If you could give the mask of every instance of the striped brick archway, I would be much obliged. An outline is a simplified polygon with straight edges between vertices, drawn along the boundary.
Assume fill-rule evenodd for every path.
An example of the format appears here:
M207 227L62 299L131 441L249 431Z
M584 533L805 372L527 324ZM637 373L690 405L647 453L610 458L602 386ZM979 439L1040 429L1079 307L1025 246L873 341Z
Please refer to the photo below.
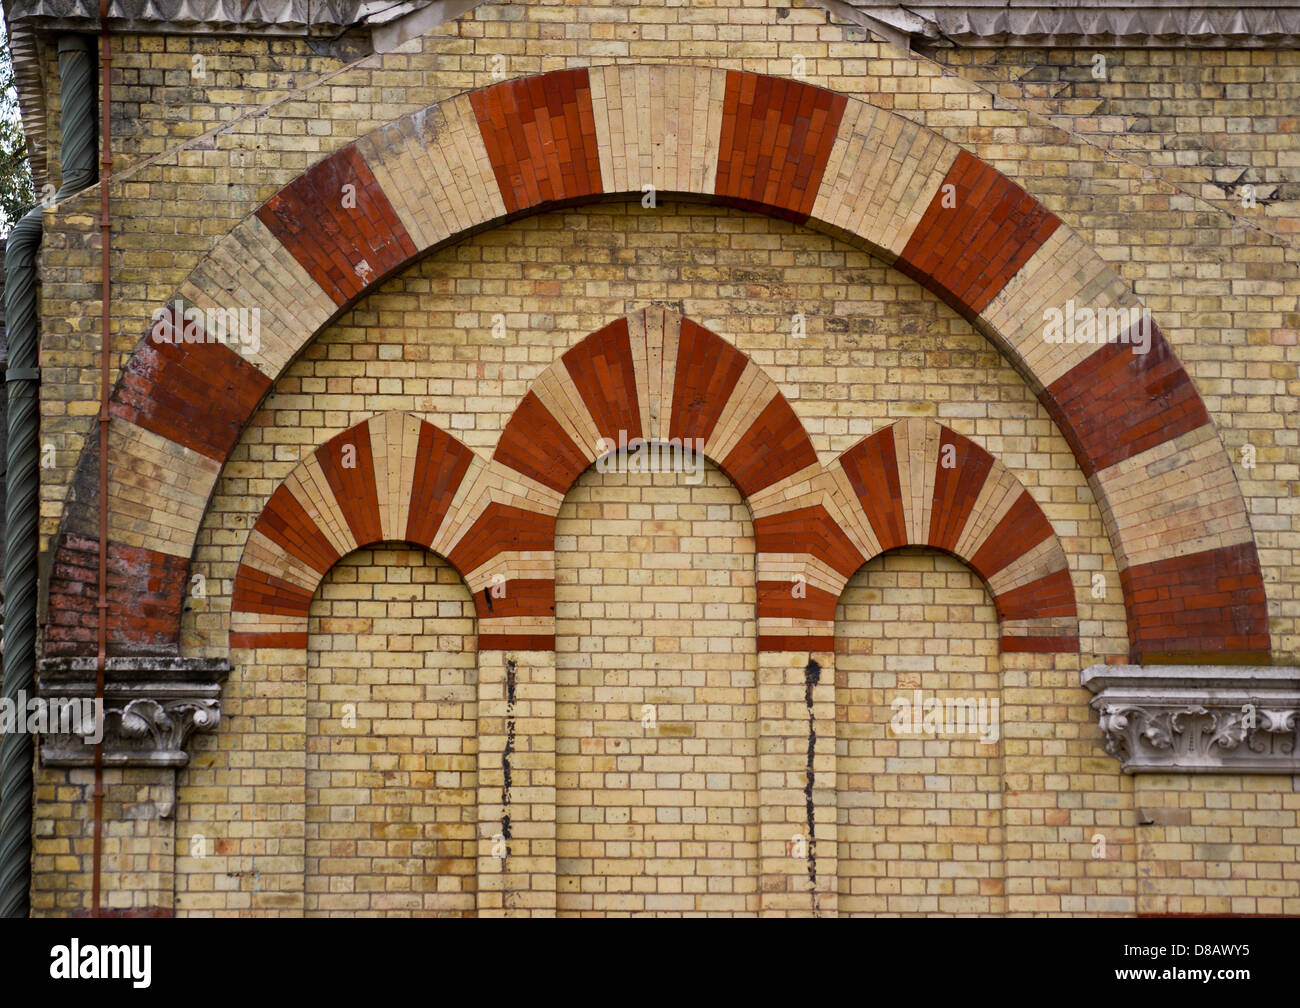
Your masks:
M670 311L654 307L619 319L576 344L536 379L508 422L488 464L448 433L407 413L379 414L333 437L296 466L271 496L250 533L237 573L232 602L231 647L306 648L309 605L320 581L337 560L357 549L385 542L406 542L444 555L472 589L482 649L551 650L554 646L554 531L564 495L607 446L639 440L695 445L730 477L752 508L757 544L759 650L831 650L836 600L854 571L882 552L905 545L929 545L961 557L990 585L1003 626L1003 650L1051 652L1078 650L1077 613L1065 553L1043 512L1013 474L973 442L930 420L901 421L868 437L823 469L793 409L770 378L751 359L710 331Z
M1253 536L1233 469L1196 389L1157 329L1145 356L1123 344L1049 343L1043 339L1044 310L1073 302L1099 309L1133 307L1137 299L1100 257L1048 210L996 170L928 129L863 102L793 80L701 67L631 65L557 71L460 95L388 125L327 157L290 183L219 241L176 294L199 309L261 308L262 346L245 355L220 343L140 344L113 395L109 449L117 472L110 509L111 646L116 650L177 648L181 595L201 518L221 467L257 404L288 364L322 327L381 280L446 242L513 216L614 195L640 198L646 185L797 221L854 242L924 284L985 333L1023 374L1063 432L1098 497L1121 570L1133 660L1268 661L1266 600ZM93 635L94 521L90 494L78 494L67 510L50 581L48 653L84 653ZM149 495L132 488L159 469L171 474L169 493ZM90 445L80 464L89 473L97 446Z
M759 585L758 626L760 650L798 649L817 645L801 627L802 613L784 602L792 597L790 573L805 571L812 559L803 538L842 539L824 505L823 470L806 431L774 381L748 357L714 333L673 312L653 307L617 320L576 344L536 379L503 430L492 459L536 483L541 513L553 524L565 493L605 448L638 440L684 445L714 461L748 501L755 523Z
M1063 548L1043 510L1011 471L972 441L931 420L902 420L871 435L838 457L828 471L843 529L865 561L891 549L909 545L934 547L960 558L983 579L992 595L1001 626L1001 647L1004 652L1054 653L1079 651L1079 632L1075 594ZM823 599L825 610L833 616L838 592Z
M554 645L553 613L552 528L521 504L530 490L500 466L486 463L450 434L409 414L389 413L367 419L330 439L296 466L271 496L250 532L236 576L232 602L230 647L306 649L309 606L320 581L337 561L354 550L387 542L404 542L444 555L469 586L475 601L480 648L552 649Z

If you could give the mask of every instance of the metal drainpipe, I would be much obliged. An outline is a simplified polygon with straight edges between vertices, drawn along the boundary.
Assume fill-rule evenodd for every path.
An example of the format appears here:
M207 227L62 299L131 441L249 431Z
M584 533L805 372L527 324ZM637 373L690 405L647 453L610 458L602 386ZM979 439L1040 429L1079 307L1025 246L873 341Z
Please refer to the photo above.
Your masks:
M111 296L110 255L111 229L109 187L111 172L111 52L107 18L108 0L100 0L100 62L102 75L101 98L101 205L100 224L101 250L101 381L98 423L99 436L98 485L98 567L96 710L103 711L107 640L108 460L111 335L110 330L110 300ZM94 812L92 916L101 916L101 871L103 824L103 731L94 748Z
M37 628L39 475L39 338L36 257L42 237L42 208L38 206L23 217L10 233L5 260L5 298L10 354L6 377L8 400L8 452L4 571L6 599L3 645L3 696L17 702L20 693L29 699L34 694ZM29 914L34 739L25 732L9 732L0 736L0 916L21 917ZM61 200L95 183L95 94L91 50L86 38L66 35L59 40L63 184L54 199Z

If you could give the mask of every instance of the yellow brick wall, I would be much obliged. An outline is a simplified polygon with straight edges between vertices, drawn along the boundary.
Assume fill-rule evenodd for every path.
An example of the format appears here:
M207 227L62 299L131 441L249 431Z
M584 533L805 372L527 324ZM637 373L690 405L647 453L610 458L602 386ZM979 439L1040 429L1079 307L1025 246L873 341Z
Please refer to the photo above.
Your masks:
M841 604L843 626L876 625L870 593L907 578L945 577L962 602L935 596L933 634L891 628L888 649L835 655L836 706L880 708L888 658L934 645L998 678L1004 722L998 770L945 750L973 803L1003 793L1001 863L967 856L964 807L920 823L933 859L853 831L903 829L928 775L879 771L896 789L871 781L872 805L851 801L889 739L848 716L837 746L839 907L908 912L928 898L940 913L1299 912L1300 777L1127 778L1104 752L1079 669L1128 651L1116 566L1094 498L1065 441L1022 380L979 333L921 288L859 250L803 228L736 211L661 203L657 211L612 204L547 213L464 239L402 272L327 327L277 383L232 454L217 485L192 561L209 586L184 619L186 654L226 655L232 577L253 519L296 462L336 432L382 410L408 410L449 430L485 457L528 383L570 345L624 312L661 303L714 330L760 363L790 401L824 462L891 419L930 415L994 453L1031 491L1062 539L1079 600L1083 654L1074 658L987 654L992 626L978 580L944 558L890 556L857 576ZM1300 53L1111 50L1106 81L1087 76L1091 51L991 51L903 56L829 22L822 9L777 0L664 3L488 4L392 54L347 65L294 41L114 37L113 339L119 361L213 242L303 169L372 128L445 97L494 82L493 59L504 56L506 77L586 64L679 61L789 75L795 54L805 58L810 82L862 97L942 133L1021 183L1090 243L1145 300L1197 386L1233 458L1252 445L1258 464L1237 467L1263 565L1275 662L1300 662L1300 445L1292 420L1300 408L1295 119L1281 114L1300 93ZM331 773L317 711L348 664L324 659L335 631L314 630L310 663L294 652L237 652L217 734L197 736L185 771L109 773L106 881L110 902L176 907L183 914L305 913L330 873L350 879L314 828L331 803L311 781ZM42 472L42 536L54 535L78 456L97 412L98 262L95 190L47 214L42 259L42 441L56 447L56 467ZM718 494L731 549L639 551L638 567L582 567L590 546L559 549L561 619L569 626L584 577L685 570L729 556L752 594L752 529L736 491L712 469L704 489L653 483L631 487L588 473L565 503L564 525L586 521L602 537L628 537L626 508L691 507L692 494ZM34 906L49 915L85 909L89 845L89 772L39 770ZM507 891L490 850L498 783L461 766L434 790L479 791L478 806L448 802L478 829L437 838L451 864L421 896L420 912L458 912L479 906L547 907L547 897ZM380 594L404 591L401 572L425 571L425 602L439 600L438 652L456 653L442 638L472 636L464 594L440 559L383 549L334 571L314 605L318 628L364 566ZM618 675L619 650L595 630L565 630L558 670L531 669L538 682L558 673L563 691L593 688L596 668ZM749 833L726 854L746 870L698 897L739 913L734 879L754 879ZM753 627L707 635L691 633L752 673ZM1223 187L1249 168L1248 181L1283 187L1276 200L1247 211ZM595 756L565 749L596 716L564 698L560 764ZM567 847L561 851L561 909L581 911L585 892ZM675 913L691 872L663 870L662 911ZM681 577L664 586L672 606L698 605L698 587ZM442 665L466 687L472 673L498 689L503 670ZM450 722L485 721L465 689ZM188 74L193 53L203 53L209 77L200 88ZM579 810L561 782L563 837ZM386 842L379 860L425 857ZM794 312L807 316L807 339L790 337ZM630 742L647 740L637 717L622 725ZM504 341L489 332L496 312L510 320ZM544 860L511 869L545 878ZM393 750L366 752L373 773ZM545 793L515 797L544 811ZM712 710L681 723L715 726ZM407 723L388 742L417 736Z
M557 905L562 916L625 913L740 915L757 911L757 722L754 540L750 514L734 486L711 464L700 473L602 473L589 469L567 496L557 524L557 764Z
M996 611L981 580L957 559L929 550L906 549L885 554L863 567L846 586L837 611L836 699L839 904L840 914L901 915L970 915L1003 913L1004 851L1002 829L1001 692ZM925 701L982 701L989 716L989 734L924 729ZM911 715L919 698L919 733Z
M114 344L119 360L137 343L154 308L170 296L216 238L312 163L377 126L447 97L511 77L569 66L678 61L789 76L801 56L808 81L866 99L935 130L1010 175L1079 233L1141 295L1192 377L1234 458L1250 445L1258 462L1236 468L1261 550L1276 661L1300 661L1300 510L1293 504L1300 484L1299 441L1282 419L1300 409L1300 312L1284 281L1300 271L1296 183L1285 183L1277 199L1247 211L1222 188L1248 168L1265 192L1296 174L1295 124L1281 112L1300 91L1300 53L1293 51L1107 50L1108 76L1095 80L1091 50L992 50L901 54L833 21L816 5L726 0L687 8L662 0L631 7L596 1L552 5L488 3L390 54L345 62L315 53L301 41L115 36L117 173L110 186L119 223L113 234ZM43 440L56 449L56 466L42 475L43 542L54 532L76 461L97 409L97 193L85 193L47 215L42 306L44 344ZM193 55L204 56L205 79L190 77ZM55 59L47 62L47 89L57 95Z
M322 583L313 604L308 648L305 909L306 915L463 915L475 909L476 863L477 740L476 643L473 606L467 589L447 562L423 551L408 549L361 549L338 563Z
M1154 774L1136 776L1133 798L1137 820L1138 868L1137 888L1139 913L1300 914L1300 859L1296 858L1300 835L1300 779L1257 775L1217 775L1191 778Z
M184 621L184 644L193 654L225 655L231 587L249 526L296 462L330 437L377 412L406 409L449 431L486 458L529 384L567 348L629 310L663 304L712 329L763 366L790 402L825 464L882 425L905 417L930 416L980 444L1004 462L1039 501L1065 547L1077 589L1085 656L1120 656L1128 653L1123 604L1115 562L1095 500L1065 440L1024 382L979 333L919 285L836 239L752 214L665 202L654 210L618 204L551 213L501 226L434 254L391 280L327 328L286 372L255 414L217 484L197 545L193 570L207 577L208 599L195 600ZM791 319L797 311L806 317L807 337L795 339ZM492 316L507 314L505 339L492 338ZM1104 598L1092 597L1094 572L1105 576Z
M170 909L174 891L176 804L176 773L168 769L104 769L102 881L103 907L108 911ZM32 917L87 916L91 910L94 772L89 768L37 768L32 846Z
M1024 384L975 331L915 284L834 239L733 211L667 204L654 211L618 205L555 213L507 225L434 255L391 281L326 330L278 384L237 448L218 485L196 555L196 568L209 578L209 598L195 601L185 625L191 653L223 654L231 585L248 524L299 458L335 433L382 409L409 409L454 432L485 456L527 385L556 355L617 314L645 303L665 303L715 329L763 364L791 400L824 460L878 425L904 416L931 415L989 448L1032 490L1063 540L1078 592L1085 654L1058 672L1034 656L1005 656L1006 712L1027 723L1012 746L1017 787L1035 796L1016 812L1026 841L1006 847L1008 887L1001 906L1014 912L1133 912L1136 893L1131 782L1105 753L1077 671L1092 661L1126 653L1122 602L1096 505L1065 443ZM912 860L912 886L952 884L956 901L955 855L929 867ZM966 862L964 871L988 872L974 898L991 912L998 906L993 867ZM493 340L489 320L504 302L513 321L504 340ZM785 327L796 306L808 317L808 338L796 341ZM572 509L590 481L615 478L588 472L565 505ZM560 908L566 912L567 851L561 843ZM1101 832L1109 844L1106 861L1092 858L1093 838ZM561 571L576 570L566 542L556 553ZM600 513L617 528L625 515L616 502ZM1106 575L1105 598L1091 597L1094 571ZM257 742L237 735L220 741L236 752ZM241 710L239 690L227 690L225 703L233 716ZM720 645L753 647L752 629ZM840 896L853 896L852 853ZM991 625L981 627L965 645L987 640ZM620 564L595 568L603 576L620 577ZM557 298L579 310L555 314ZM1280 879L1292 866L1263 869ZM667 552L663 564L681 563L681 554ZM182 872L177 885L202 880ZM480 845L493 834L481 825Z

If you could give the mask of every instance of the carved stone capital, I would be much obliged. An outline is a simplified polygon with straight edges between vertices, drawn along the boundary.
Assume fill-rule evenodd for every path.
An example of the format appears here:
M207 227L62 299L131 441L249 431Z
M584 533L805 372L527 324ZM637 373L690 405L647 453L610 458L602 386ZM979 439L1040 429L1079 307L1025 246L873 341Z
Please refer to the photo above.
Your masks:
M41 739L40 756L45 766L93 766L95 735L102 733L104 766L182 767L188 762L187 742L195 732L214 730L220 721L220 690L230 667L225 659L189 659L174 657L115 657L107 660L102 712L92 734L89 723L76 724L78 731L57 730L69 725L52 723ZM96 663L94 658L61 658L42 661L37 681L39 696L52 708L75 700L90 709L96 696Z
M1095 694L1090 706L1098 712L1106 751L1120 760L1124 772L1300 774L1297 727L1300 722L1300 668L1278 667L1094 665L1081 673L1082 684Z

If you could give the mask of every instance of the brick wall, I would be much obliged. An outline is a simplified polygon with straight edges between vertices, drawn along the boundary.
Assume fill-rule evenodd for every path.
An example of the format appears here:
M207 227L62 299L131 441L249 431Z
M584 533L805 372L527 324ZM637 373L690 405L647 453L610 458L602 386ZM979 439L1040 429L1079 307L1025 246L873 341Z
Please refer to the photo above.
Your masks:
M898 915L971 915L1004 913L1005 850L1002 824L1001 691L996 613L980 580L954 557L904 549L873 560L854 577L839 602L836 668L839 907L841 914ZM925 703L962 701L962 721L946 718L927 730ZM976 731L981 717L967 717L982 700L991 731Z
M462 915L474 910L476 874L476 648L472 603L458 576L445 561L417 550L359 550L331 570L313 605L308 652L305 874L306 915Z
M752 615L730 612L710 627L693 622L654 667L706 709L661 726L710 730L780 717L796 726L777 754L752 735L719 736L730 747L726 790L686 788L690 752L672 733L648 736L635 718L591 709L631 665L644 664L621 627L582 626L581 606L628 604L617 597L649 571L656 607L709 605L686 571L729 570L729 607L753 605L752 514L737 489L714 468L702 488L589 473L564 498L555 562L559 654L522 656L509 672L504 652L484 652L474 700L437 699L446 741L480 740L476 766L439 767L435 854L407 851L407 839L362 832L367 810L428 807L348 800L333 774L387 773L385 761L418 732L403 712L364 771L331 748L319 709L351 667L326 628L363 584L381 630L400 639L406 584L420 584L425 603L445 608L416 659L371 641L354 654L427 669L432 658L467 691L471 669L451 656L474 630L465 587L442 559L382 546L340 561L312 601L308 649L230 649L233 584L250 529L281 481L325 441L378 412L409 411L457 437L485 462L520 400L543 371L585 336L648 305L678 311L746 353L785 395L823 464L896 419L932 418L988 451L1028 490L1064 549L1079 618L1079 654L998 654L989 595L957 561L933 553L888 556L856 576L837 610L836 648L811 696L847 729L812 761L816 769L821 909L845 912L1296 912L1297 780L1280 776L1135 782L1102 749L1078 671L1093 661L1118 661L1130 652L1120 570L1108 520L1058 421L1072 400L1063 392L1050 407L984 336L940 297L859 247L754 211L739 179L732 208L664 200L555 209L467 237L405 267L331 321L274 381L244 430L200 423L184 466L213 468L214 487L190 558L208 583L181 618L183 652L236 659L216 736L196 736L190 767L139 780L110 773L110 835L136 836L153 875L137 875L125 860L107 868L118 903L176 906L179 913L323 913L357 898L353 878L364 882L368 912L755 911L766 885L787 892L791 836L802 830L807 655L754 657ZM1294 52L1108 52L1108 77L1088 74L1092 53L1018 51L903 56L830 23L819 8L750 4L489 4L390 55L343 66L295 42L115 37L114 352L122 360L210 247L299 173L372 129L456 94L497 83L492 67L504 56L505 76L633 62L720 67L790 77L796 56L808 81L865 100L932 130L1008 175L1072 229L1149 305L1234 464L1267 596L1268 642L1277 664L1300 662L1296 121L1285 110L1300 90L1300 57ZM41 474L48 564L70 488L83 510L91 501L78 460L97 411L98 236L91 193L48 215L42 254L43 439L56 447L56 467ZM969 676L971 691L1001 692L999 758L961 753L962 742L923 743L955 805L911 828L917 805L933 795L922 773L874 767L895 743L880 734L892 658L934 658L935 672L911 670L927 690ZM41 769L35 903L41 913L70 913L89 871L85 773ZM632 796L614 770L597 769L598 758L660 760L678 788L718 811L652 855L654 892L630 871L633 838L612 828L683 807L678 794ZM507 863L491 851L505 814L501 805L510 675L527 687L515 707L514 838ZM748 820L766 778L796 796L772 823ZM893 591L934 591L921 620L885 618ZM436 887L390 893L398 865L420 860ZM1256 182L1262 199L1254 210L1227 196L1229 176ZM765 678L788 686L790 702L765 709L758 698ZM115 528L142 533L131 502L114 511ZM352 846L376 852L367 870L353 872ZM160 472L180 464L144 437ZM537 824L550 816L559 849L548 849ZM1123 478L1158 478L1160 457ZM589 771L616 774L605 789L581 780ZM208 78L189 77L194 52L204 54ZM129 473L144 500L157 476ZM722 667L754 684L713 684ZM139 569L124 552L117 567L128 584ZM219 464L212 438L229 439L230 457ZM326 808L348 827L327 837ZM205 398L218 422L228 404Z
M714 466L702 473L586 473L568 496L557 525L557 887L560 913L753 914L758 910L758 814L754 551L752 522L738 492Z

